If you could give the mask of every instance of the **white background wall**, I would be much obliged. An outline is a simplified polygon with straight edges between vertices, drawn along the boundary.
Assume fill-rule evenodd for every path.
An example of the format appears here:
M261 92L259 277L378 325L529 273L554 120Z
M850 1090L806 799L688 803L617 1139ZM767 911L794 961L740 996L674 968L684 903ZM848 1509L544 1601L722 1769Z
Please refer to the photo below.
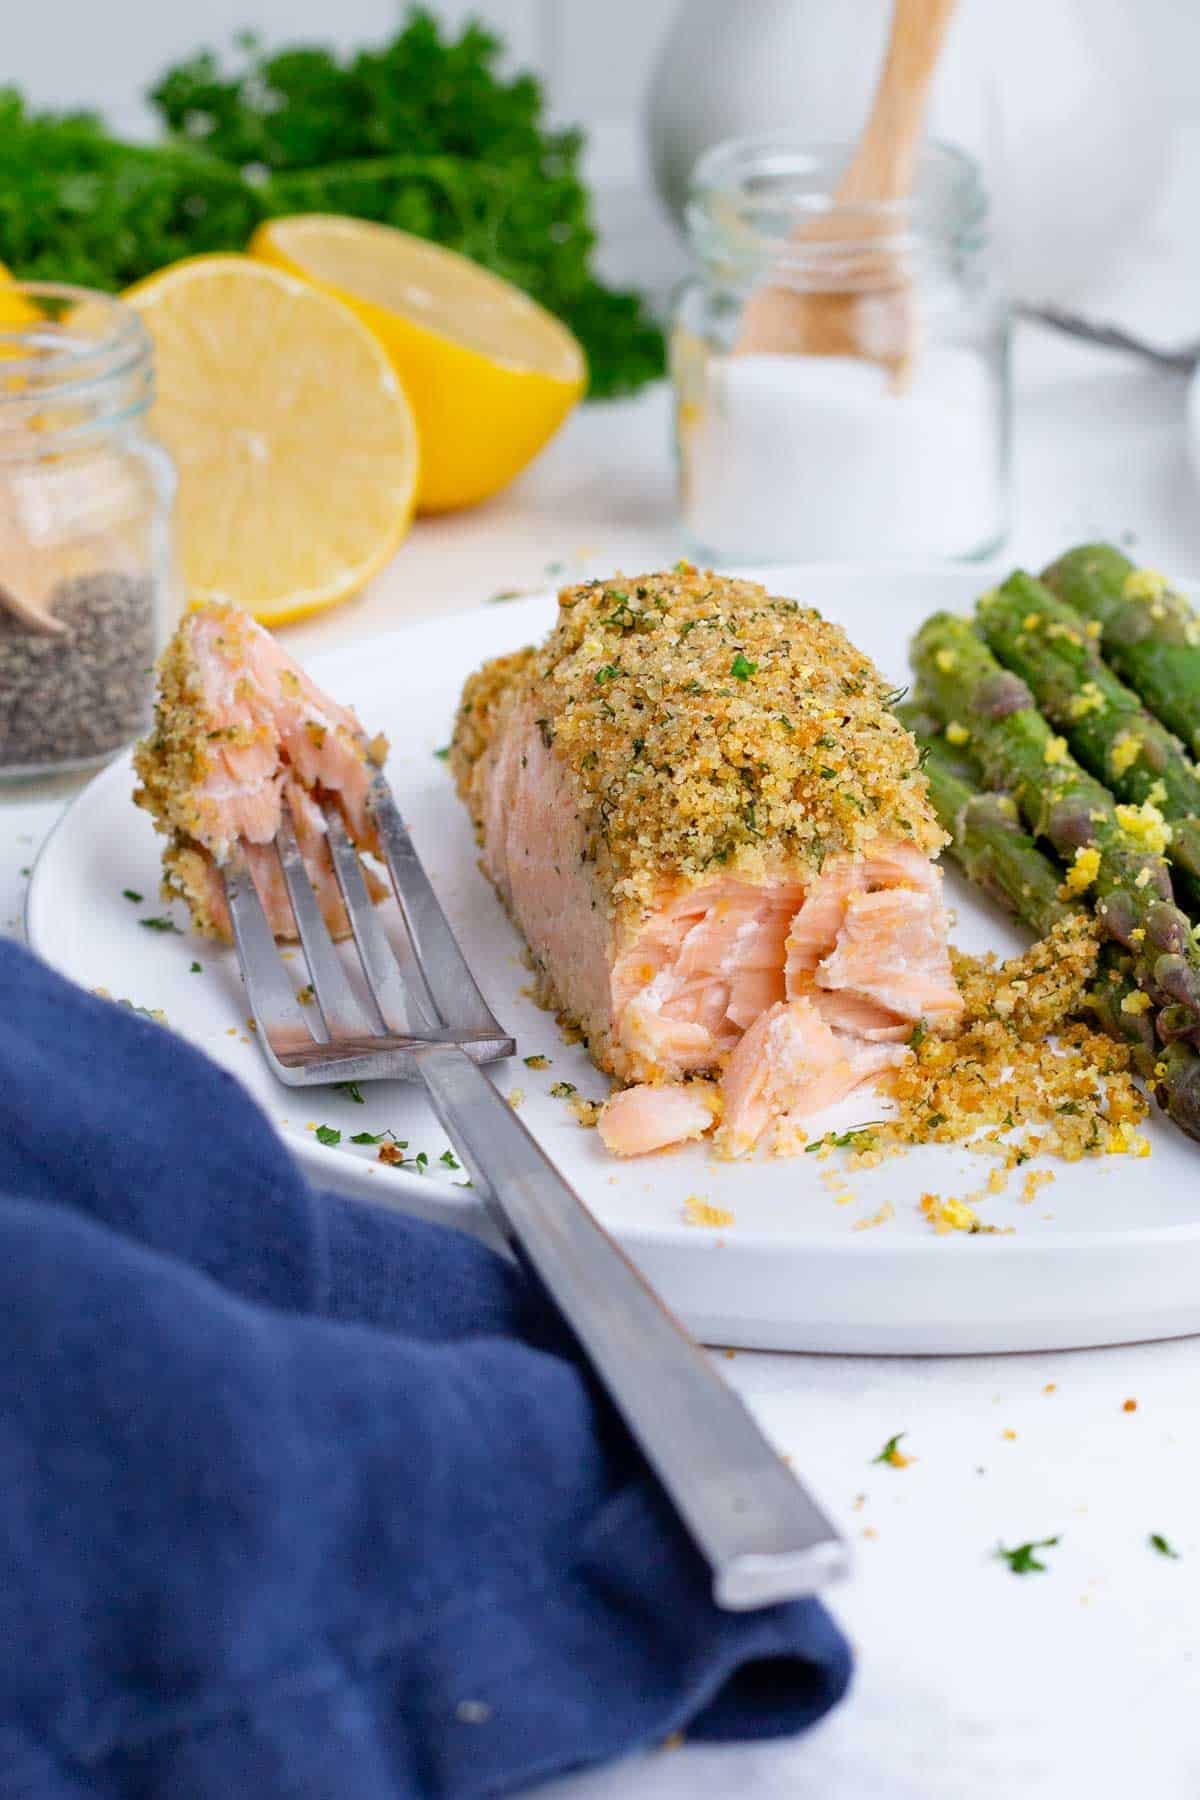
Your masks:
M0 81L14 82L42 106L87 104L102 109L122 129L148 129L138 97L152 77L169 62L202 45L223 46L240 28L253 28L268 42L316 41L349 46L386 37L406 10L401 0L8 0L0 57ZM678 0L433 0L433 10L454 24L475 13L494 25L510 44L513 63L536 68L546 79L556 115L595 127L635 119L650 64ZM1170 103L1178 112L1200 115L1200 0L1127 0L1145 23ZM732 20L756 0L728 0ZM974 0L976 4L1003 6L1005 0Z
M239 29L253 29L268 43L322 42L348 47L386 38L405 14L404 0L32 0L9 0L0 56L0 82L16 84L37 104L50 107L85 104L103 110L119 128L142 132L149 127L138 97L162 67L201 46L225 47ZM454 26L476 15L495 27L509 45L512 65L535 68L546 80L558 116L592 123L634 116L647 70L675 0L434 0L432 11Z

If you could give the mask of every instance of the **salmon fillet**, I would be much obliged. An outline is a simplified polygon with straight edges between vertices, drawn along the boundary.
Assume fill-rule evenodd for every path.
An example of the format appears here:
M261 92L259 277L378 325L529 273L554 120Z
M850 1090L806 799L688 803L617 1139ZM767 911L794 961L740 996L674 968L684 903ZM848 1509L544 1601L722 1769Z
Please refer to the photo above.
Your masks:
M356 846L373 853L378 847L366 805L372 766L382 762L388 746L381 737L368 742L355 714L323 693L263 628L238 608L213 602L185 616L159 663L159 688L154 728L134 753L140 785L134 796L169 841L164 853L164 892L186 901L197 929L229 943L232 929L217 869L239 839L268 918L278 938L293 939L297 931L278 859L271 846L287 804L304 862L332 936L348 936L349 926L329 852L320 801L335 801ZM386 894L384 882L364 863L364 876L374 899Z
M950 1024L962 1010L947 954L940 871L931 860L945 840L931 810L915 744L886 707L883 678L838 629L793 601L683 566L673 572L564 589L547 644L488 664L467 682L452 739L451 768L476 824L484 869L532 951L539 996L580 1030L597 1065L625 1085L600 1118L601 1137L614 1152L632 1155L701 1134L723 1110L719 1142L732 1155L751 1150L773 1122L785 1128L904 1059L915 1023ZM720 1084L705 1122L696 1077Z

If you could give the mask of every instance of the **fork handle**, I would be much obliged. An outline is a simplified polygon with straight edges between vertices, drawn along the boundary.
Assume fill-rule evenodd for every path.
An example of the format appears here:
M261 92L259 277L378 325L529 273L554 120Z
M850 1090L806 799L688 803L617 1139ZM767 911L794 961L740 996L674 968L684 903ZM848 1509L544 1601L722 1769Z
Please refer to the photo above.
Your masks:
M848 1568L847 1549L822 1511L782 1462L744 1405L551 1163L489 1079L455 1046L432 1046L417 1057L434 1109L504 1234L544 1287L573 1333L712 1570L715 1601L726 1610L748 1610L812 1593Z

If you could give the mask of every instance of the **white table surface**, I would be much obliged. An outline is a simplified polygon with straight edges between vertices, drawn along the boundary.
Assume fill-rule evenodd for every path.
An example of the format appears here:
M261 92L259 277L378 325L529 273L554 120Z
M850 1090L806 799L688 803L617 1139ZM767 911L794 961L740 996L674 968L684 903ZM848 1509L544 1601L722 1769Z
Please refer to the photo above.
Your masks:
M1200 1343L1193 1341L1055 1355L916 1360L740 1354L717 1362L856 1542L857 1578L828 1599L857 1646L859 1675L848 1702L806 1739L761 1747L669 1750L543 1789L554 1800L1079 1800L1197 1800L1200 1770ZM461 517L419 523L389 570L360 601L290 630L286 642L301 657L439 610L467 610L501 589L544 586L549 565L596 573L656 567L681 553L672 492L667 394L661 388L628 403L581 409L535 466L504 497ZM1006 559L1038 564L1071 540L1124 534L1133 555L1179 574L1200 572L1200 489L1186 464L1181 381L1025 327L1017 340L1016 527ZM1182 137L1175 181L1118 286L1089 297L1091 311L1179 340L1200 330L1200 240L1191 229L1200 192L1200 133ZM0 930L18 931L24 875L72 784L0 793ZM994 1555L995 1545L1059 1535L1048 1573L1015 1578ZM904 1471L871 1465L884 1440L900 1430L915 1461ZM1147 1541L1164 1533L1182 1560L1166 1560ZM1130 1178L1153 1180L1153 1167L1138 1163Z

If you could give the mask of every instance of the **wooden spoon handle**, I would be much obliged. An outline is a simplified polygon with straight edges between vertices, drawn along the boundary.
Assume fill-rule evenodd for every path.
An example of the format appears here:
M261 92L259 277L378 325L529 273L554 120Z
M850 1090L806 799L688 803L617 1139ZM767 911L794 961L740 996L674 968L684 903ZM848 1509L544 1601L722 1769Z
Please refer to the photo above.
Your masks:
M869 119L854 156L839 184L837 198L840 203L899 200L910 194L928 94L947 28L958 0L895 0L889 43Z
M6 587L0 582L0 611L7 612L31 633L44 636L60 636L65 634L67 628L62 622L43 610L14 589Z

